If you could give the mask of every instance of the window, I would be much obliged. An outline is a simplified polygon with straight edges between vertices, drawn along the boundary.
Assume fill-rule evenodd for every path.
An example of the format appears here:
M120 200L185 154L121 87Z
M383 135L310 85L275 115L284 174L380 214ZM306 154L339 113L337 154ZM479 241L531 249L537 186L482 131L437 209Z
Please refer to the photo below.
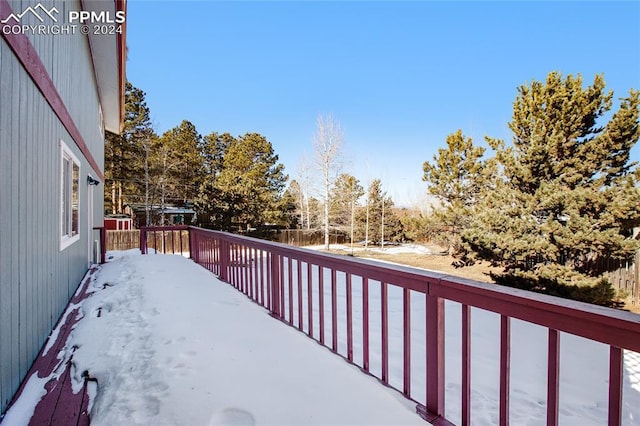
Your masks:
M61 197L60 220L60 250L62 250L79 240L79 187L80 165L79 161L64 142L60 141L61 161Z

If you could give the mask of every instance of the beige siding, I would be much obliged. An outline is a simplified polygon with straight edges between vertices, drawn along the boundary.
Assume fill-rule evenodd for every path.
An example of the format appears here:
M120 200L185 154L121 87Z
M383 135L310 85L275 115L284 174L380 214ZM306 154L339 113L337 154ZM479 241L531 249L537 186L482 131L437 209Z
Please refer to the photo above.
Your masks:
M71 137L4 40L0 37L0 364L0 412L4 412L38 352L73 294L87 269L89 241L96 237L88 233L87 202L87 174L95 175ZM83 36L42 35L30 38L75 123L98 164L103 167L104 140L99 131L98 98L87 39ZM64 141L81 162L80 177L79 241L60 252L59 241L60 203L60 140ZM101 185L94 190L94 224L102 225L102 208L103 190ZM58 2L55 6L66 15L69 6L78 7L78 2ZM11 6L16 12L35 2L12 2Z

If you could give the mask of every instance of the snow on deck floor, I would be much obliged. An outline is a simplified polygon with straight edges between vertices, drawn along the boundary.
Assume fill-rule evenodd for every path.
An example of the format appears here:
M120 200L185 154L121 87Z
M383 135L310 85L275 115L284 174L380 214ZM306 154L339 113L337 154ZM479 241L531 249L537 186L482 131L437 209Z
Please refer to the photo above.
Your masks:
M91 418L93 425L137 424L224 425L358 425L425 425L424 421L415 413L415 405L298 332L269 317L268 312L193 262L180 256L158 255L141 256L126 252L118 254L100 271L92 285L97 292L83 303L84 316L71 336L70 346L78 346L74 358L80 372L87 370L98 382L98 392L93 403Z

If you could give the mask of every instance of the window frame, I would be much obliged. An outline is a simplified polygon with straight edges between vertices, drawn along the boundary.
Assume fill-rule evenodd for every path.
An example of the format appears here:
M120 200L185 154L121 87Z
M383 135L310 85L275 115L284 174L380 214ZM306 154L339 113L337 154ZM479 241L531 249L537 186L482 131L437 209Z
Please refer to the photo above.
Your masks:
M80 240L80 186L81 164L79 160L63 140L60 140L60 187L59 222L60 252ZM74 171L77 167L77 175L74 177ZM75 214L75 224L74 221L74 212ZM76 181L74 189L74 180Z

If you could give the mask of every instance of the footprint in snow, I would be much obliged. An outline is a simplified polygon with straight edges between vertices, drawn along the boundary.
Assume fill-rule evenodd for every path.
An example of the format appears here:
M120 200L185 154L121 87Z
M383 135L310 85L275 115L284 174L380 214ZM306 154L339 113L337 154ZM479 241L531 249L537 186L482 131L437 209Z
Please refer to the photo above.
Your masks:
M224 408L214 413L209 424L211 426L255 426L255 418L251 413L238 408L228 407L229 408Z
M231 299L227 300L217 300L213 302L213 303L221 305L233 306L237 306L240 305L240 300L238 299Z

